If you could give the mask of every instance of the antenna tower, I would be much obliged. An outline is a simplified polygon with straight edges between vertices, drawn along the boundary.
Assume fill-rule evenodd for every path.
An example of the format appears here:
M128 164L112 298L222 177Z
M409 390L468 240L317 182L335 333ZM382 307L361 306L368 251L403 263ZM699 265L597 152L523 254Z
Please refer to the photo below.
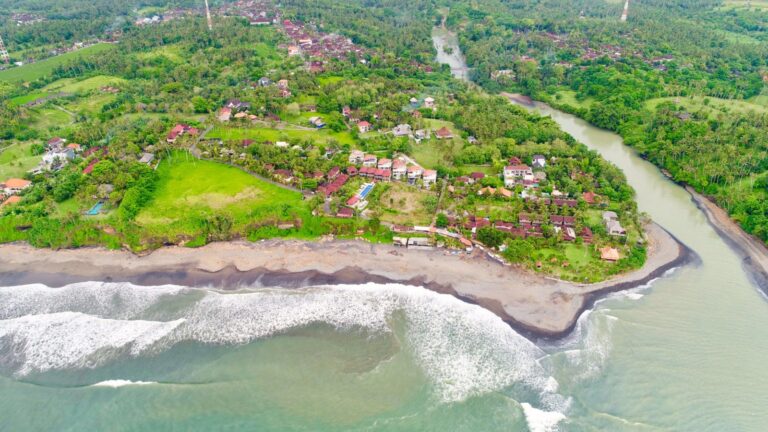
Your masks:
M209 7L208 0L205 0L206 15L208 28L209 28L209 31L212 31L212 20Z
M2 37L0 35L0 58L5 64L9 64L10 62L10 57L8 52L3 41Z

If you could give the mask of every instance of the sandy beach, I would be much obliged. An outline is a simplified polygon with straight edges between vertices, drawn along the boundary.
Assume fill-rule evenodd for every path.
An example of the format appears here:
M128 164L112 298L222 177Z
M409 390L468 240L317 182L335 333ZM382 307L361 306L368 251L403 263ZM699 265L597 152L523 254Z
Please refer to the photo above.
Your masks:
M579 315L599 298L609 293L639 286L688 261L693 254L658 225L650 224L647 228L649 251L647 263L643 268L598 284L580 285L557 280L495 261L479 250L471 254L448 254L443 250L411 250L359 241L326 240L315 242L272 240L251 243L243 241L211 244L200 248L167 247L143 256L97 248L85 248L54 251L34 248L25 244L0 245L0 285L7 286L40 283L55 287L82 281L102 281L129 282L142 285L173 284L231 289L240 286L278 286L288 288L326 284L357 284L369 282L383 283L392 282L424 287L442 293L449 294L491 310L516 329L533 338L557 338L569 334Z

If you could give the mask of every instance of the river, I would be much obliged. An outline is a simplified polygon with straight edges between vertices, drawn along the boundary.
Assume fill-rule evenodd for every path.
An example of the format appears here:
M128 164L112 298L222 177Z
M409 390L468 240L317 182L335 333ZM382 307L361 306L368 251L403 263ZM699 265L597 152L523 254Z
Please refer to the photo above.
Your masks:
M589 353L581 360L588 379L557 376L562 392L574 399L568 421L562 427L568 430L631 430L762 431L768 424L768 410L763 409L768 396L768 373L764 364L768 354L768 338L763 334L768 327L768 304L746 274L739 258L717 234L683 188L670 181L653 165L641 158L615 134L595 127L574 116L539 103L529 108L556 121L562 129L622 169L636 191L639 208L696 252L702 262L681 269L656 282L648 289L603 301L583 320L582 332L569 342ZM548 348L554 359L570 357L567 344ZM457 40L454 36L441 41L445 45Z

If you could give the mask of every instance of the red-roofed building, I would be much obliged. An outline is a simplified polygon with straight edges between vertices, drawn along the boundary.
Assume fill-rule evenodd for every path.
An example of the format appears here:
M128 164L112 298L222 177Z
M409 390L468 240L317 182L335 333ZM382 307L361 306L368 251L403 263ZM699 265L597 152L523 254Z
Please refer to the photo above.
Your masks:
M435 136L439 139L451 139L453 138L453 134L447 127L443 127L441 128L435 132Z
M350 218L354 217L354 210L348 207L341 207L337 213L336 217L343 218Z
M364 120L358 123L357 126L360 133L366 133L370 131L371 129L371 124Z

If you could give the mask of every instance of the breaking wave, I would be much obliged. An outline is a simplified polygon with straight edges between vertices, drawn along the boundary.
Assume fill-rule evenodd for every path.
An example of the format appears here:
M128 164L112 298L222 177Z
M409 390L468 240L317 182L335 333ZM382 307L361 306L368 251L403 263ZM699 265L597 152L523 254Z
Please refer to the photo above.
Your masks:
M391 322L396 312L402 312L406 322L405 339L416 360L433 383L435 396L443 403L458 402L473 396L501 390L511 385L522 386L540 397L532 402L547 409L564 410L569 402L556 393L558 384L539 360L546 354L491 313L450 296L398 284L376 285L323 286L294 290L264 288L227 292L171 286L139 287L130 284L82 283L56 289L38 285L0 289L0 371L17 377L57 370L96 368L122 358L158 354L182 342L222 345L244 344L315 323L326 323L338 329L392 333ZM115 386L135 384L113 379L98 384Z
M157 384L157 382L149 381L141 381L121 380L108 380L99 382L91 385L91 387L103 387L118 388L128 386L146 385Z

